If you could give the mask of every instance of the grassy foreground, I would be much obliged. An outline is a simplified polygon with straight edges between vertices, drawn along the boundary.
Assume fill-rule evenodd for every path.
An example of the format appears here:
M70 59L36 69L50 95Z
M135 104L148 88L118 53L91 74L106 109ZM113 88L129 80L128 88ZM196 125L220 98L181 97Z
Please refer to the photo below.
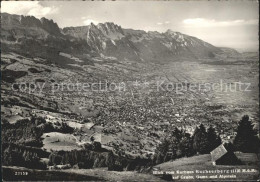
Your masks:
M5 166L3 169L3 180L6 181L28 181L26 180L35 181L90 181L121 181L130 182L135 181L139 182L144 181L150 182L155 181L153 182L158 182L165 181L151 174L144 174L131 171L124 171L120 172L114 171L109 171L105 168L89 169L78 169L56 170L33 170L21 167L10 167ZM28 172L28 175L14 175L18 172Z
M195 156L187 158L181 158L174 161L171 161L157 165L160 171L169 172L175 172L174 176L175 176L177 180L190 181L199 181L203 180L210 181L256 181L259 177L259 160L255 154L247 153L236 153L237 157L243 162L243 165L218 165L214 166L211 161L211 157L210 154ZM207 170L214 170L231 171L228 173L224 172L220 173L196 173L196 169L200 172ZM185 177L183 176L191 176L190 179L180 179ZM186 170L189 174L179 174L181 173L185 173ZM217 178L214 179L213 175L216 177L217 174ZM176 175L177 170L180 172ZM199 179L195 176L200 176Z

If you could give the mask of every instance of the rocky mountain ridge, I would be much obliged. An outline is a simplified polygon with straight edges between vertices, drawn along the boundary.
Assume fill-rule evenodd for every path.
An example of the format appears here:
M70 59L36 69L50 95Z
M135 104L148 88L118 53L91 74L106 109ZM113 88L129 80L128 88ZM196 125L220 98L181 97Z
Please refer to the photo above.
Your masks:
M64 51L64 48L68 52L73 53L74 50L83 53L92 52L98 54L117 58L122 60L147 61L168 61L179 60L183 58L193 59L212 58L217 54L223 50L199 39L191 36L169 30L163 33L160 33L156 31L150 31L146 32L141 30L125 29L111 22L101 23L94 25L92 22L89 26L71 27L67 27L60 29L56 23L45 18L38 19L32 16L12 15L6 13L2 13L1 18L1 23L2 29L1 34L1 38L3 42L9 41L9 43L13 43L13 42L22 44L22 40L30 40L49 47L53 46L60 51Z

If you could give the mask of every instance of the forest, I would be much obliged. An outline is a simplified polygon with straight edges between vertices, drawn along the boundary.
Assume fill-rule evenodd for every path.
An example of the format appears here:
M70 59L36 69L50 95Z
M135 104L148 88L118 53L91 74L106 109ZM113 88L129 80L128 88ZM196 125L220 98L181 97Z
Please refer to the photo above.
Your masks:
M182 130L176 128L166 137L161 140L155 151L154 155L139 156L135 157L126 154L123 156L118 153L102 148L101 143L92 139L90 143L84 144L81 150L63 151L58 151L52 150L49 153L41 148L43 145L41 137L43 133L56 131L64 133L72 133L74 130L65 123L58 124L58 126L48 122L44 119L40 117L31 117L31 120L26 119L20 120L13 124L11 124L5 120L2 121L2 137L3 141L2 146L2 157L3 165L10 166L20 166L35 169L47 169L50 165L55 169L59 165L66 165L75 168L83 168L85 169L101 167L108 167L108 170L119 171L127 170L128 171L149 171L152 166L165 162L183 157L187 157L209 153L221 144L221 139L212 126L211 125L207 130L203 124L201 124L196 128L194 134L191 135ZM228 150L252 153L257 153L259 148L259 140L257 136L257 132L253 129L253 125L248 116L244 116L238 124L237 134L234 140L224 144ZM41 161L41 158L49 158L48 163Z

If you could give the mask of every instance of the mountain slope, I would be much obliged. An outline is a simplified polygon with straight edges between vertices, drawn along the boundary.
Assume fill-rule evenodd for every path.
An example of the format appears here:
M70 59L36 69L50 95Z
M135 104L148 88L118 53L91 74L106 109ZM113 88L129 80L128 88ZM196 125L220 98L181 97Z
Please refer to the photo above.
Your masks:
M169 30L163 33L152 31L147 32L140 30L125 29L111 22L104 23L100 23L97 25L91 24L87 26L73 27L67 27L60 29L56 23L45 18L38 19L32 16L22 16L3 13L1 16L2 24L1 35L1 39L4 44L11 44L22 45L23 47L29 47L23 52L36 52L43 47L46 49L52 48L53 50L71 53L75 53L80 54L89 53L114 57L121 60L140 61L169 61L185 59L191 59L212 58L219 53L224 51L212 45L197 38Z
M50 35L57 36L61 36L61 33L59 28L57 24L52 21L54 20L49 20L45 18L38 19L32 16L27 16L11 15L6 13L2 13L1 16L1 24L2 28L1 35L2 37L7 39L8 40L12 40L22 38L32 38L43 39L48 38L46 37Z
M27 54L31 56L37 56L47 58L49 57L52 58L56 56L61 52L75 53L76 54L88 53L91 49L87 42L79 40L75 41L70 37L63 34L57 24L53 20L49 20L45 18L38 19L32 16L13 15L5 13L1 13L1 35L2 51L6 51L11 50L23 54Z
M91 47L97 51L107 54L109 56L113 56L124 59L126 58L129 59L152 60L171 60L174 58L178 58L185 57L194 58L213 57L215 53L222 52L219 48L213 46L199 39L178 32L174 32L170 30L164 33L160 33L155 31L151 31L147 32L141 30L123 29L119 26L113 23L99 23L98 25L90 24L92 25L81 27L69 27L63 29L64 34L69 35L73 37L78 39L82 39L86 40Z

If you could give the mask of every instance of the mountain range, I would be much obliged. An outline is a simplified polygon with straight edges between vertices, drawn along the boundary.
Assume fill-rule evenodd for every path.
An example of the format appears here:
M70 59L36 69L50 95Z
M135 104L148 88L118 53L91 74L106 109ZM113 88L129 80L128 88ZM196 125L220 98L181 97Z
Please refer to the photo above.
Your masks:
M14 15L3 13L1 15L1 40L3 44L7 44L13 46L15 43L15 48L19 47L24 52L33 53L37 53L40 51L55 52L60 52L60 51L72 54L82 54L103 55L117 59L133 61L170 61L184 59L192 59L213 58L217 54L224 52L223 50L195 37L168 30L162 34L156 31L148 31L148 32L141 30L125 29L111 22L101 23L95 25L92 23L86 26L60 28L53 20L49 20L45 18L38 19L32 16Z

